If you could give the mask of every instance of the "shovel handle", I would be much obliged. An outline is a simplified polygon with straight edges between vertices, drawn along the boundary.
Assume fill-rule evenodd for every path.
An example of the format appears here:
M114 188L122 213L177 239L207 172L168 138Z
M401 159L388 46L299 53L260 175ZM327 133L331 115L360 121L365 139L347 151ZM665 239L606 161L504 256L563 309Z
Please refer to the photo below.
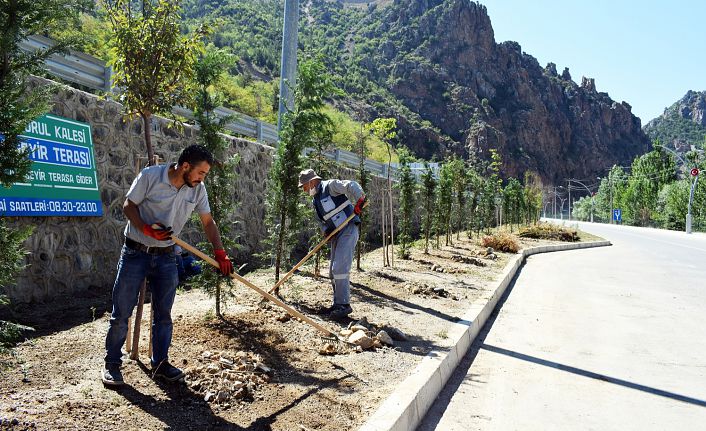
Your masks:
M285 310L289 314L307 323L319 331L329 336L338 337L335 333L293 308L289 306L274 296L256 286L249 281L234 272L229 276L259 293L262 296ZM173 241L184 249L199 257L216 268L220 268L218 262L214 259L187 243L175 236L171 236Z
M353 219L357 214L353 213L340 225L320 242L302 259L272 287L267 293L272 293L275 291L290 278L299 267L300 267L317 252L321 248ZM368 201L363 204L363 208L367 207Z

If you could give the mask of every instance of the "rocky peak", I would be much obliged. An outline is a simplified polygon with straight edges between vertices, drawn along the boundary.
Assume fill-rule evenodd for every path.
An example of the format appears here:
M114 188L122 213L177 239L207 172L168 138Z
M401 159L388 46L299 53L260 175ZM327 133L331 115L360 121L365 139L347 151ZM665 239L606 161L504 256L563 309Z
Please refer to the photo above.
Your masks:
M593 78L582 77L582 80L581 87L588 92L596 93L595 81Z
M677 104L678 105L677 109L681 117L691 120L692 122L702 126L706 126L706 117L704 113L706 110L706 91L700 92L689 90L686 94Z
M594 176L614 164L629 164L635 156L648 151L649 141L641 129L640 120L632 115L629 104L615 102L605 93L597 93L594 78L583 78L580 86L573 81L567 67L559 77L553 62L543 67L515 41L496 44L490 18L484 5L468 0L396 0L394 4L380 13L380 24L374 37L379 38L369 63L359 62L376 81L387 89L405 109L401 110L385 109L378 104L374 115L398 117L400 140L421 157L442 156L450 152L466 156L489 157L489 149L496 149L504 160L503 175L521 178L528 169L537 172L546 182L559 183L565 178Z

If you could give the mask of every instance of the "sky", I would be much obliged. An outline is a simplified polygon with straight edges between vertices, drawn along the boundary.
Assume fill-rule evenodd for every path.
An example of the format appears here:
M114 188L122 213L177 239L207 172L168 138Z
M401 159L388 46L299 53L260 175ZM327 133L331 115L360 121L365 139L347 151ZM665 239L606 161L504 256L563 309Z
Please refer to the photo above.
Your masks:
M492 23L497 44L509 40L518 42L524 52L536 58L542 67L551 62L556 63L558 74L568 67L573 80L580 84L582 76L594 78L597 91L608 93L614 101L630 103L633 114L642 119L642 125L662 114L665 108L682 98L688 90L706 91L706 2L696 0L646 1L624 0L565 1L551 0L479 0L486 7Z

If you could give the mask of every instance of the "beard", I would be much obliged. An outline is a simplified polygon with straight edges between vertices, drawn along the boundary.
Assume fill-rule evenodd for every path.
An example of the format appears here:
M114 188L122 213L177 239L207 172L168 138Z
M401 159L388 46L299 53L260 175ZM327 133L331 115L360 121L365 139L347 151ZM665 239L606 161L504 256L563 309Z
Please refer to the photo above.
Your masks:
M189 176L193 168L191 168L183 174L183 178L184 182L188 187L192 188L196 185L200 183L200 181L191 181L189 177Z

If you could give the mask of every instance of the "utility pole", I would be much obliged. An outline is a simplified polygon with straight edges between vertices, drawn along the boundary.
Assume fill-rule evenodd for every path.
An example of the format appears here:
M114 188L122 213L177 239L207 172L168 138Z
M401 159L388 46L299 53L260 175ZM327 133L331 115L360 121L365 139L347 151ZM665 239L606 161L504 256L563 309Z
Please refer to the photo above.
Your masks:
M299 5L299 0L285 0L284 22L283 29L280 80L279 106L278 117L278 132L281 132L283 116L289 111L294 110L294 91L296 83L297 61L298 31Z
M571 192L571 186L570 181L567 181L568 197L568 207L569 217L569 221L571 221L571 203L572 203L571 199L571 195L570 190Z

